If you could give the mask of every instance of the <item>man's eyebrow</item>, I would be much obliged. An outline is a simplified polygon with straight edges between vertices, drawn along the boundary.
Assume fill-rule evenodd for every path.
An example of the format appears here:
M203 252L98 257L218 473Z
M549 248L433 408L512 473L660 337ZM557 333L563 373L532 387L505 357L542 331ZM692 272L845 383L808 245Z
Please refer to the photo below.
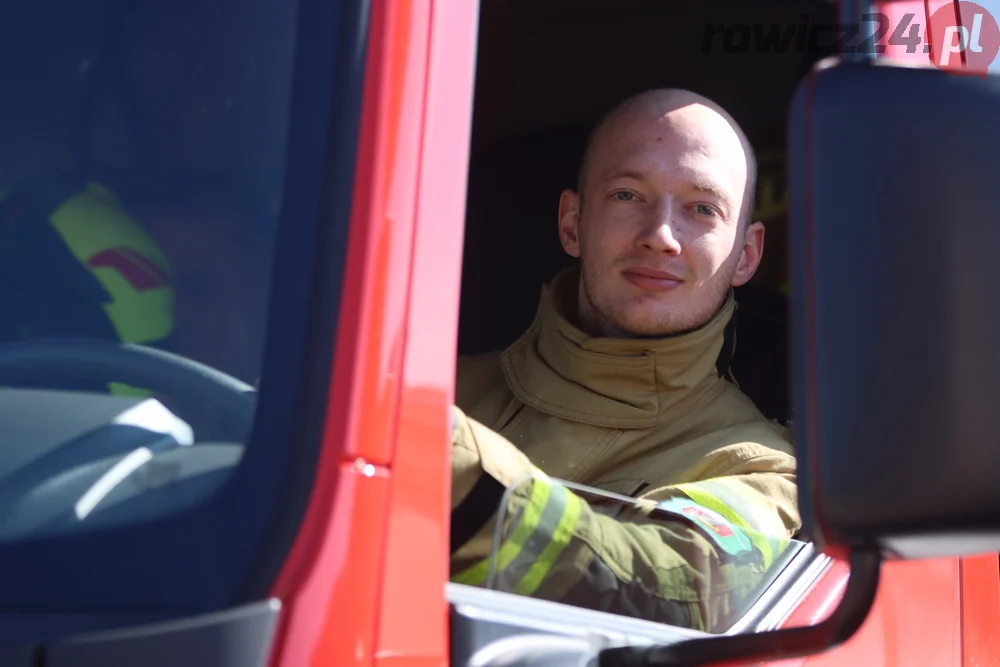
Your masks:
M621 179L629 179L641 181L647 180L646 175L637 170L625 168L627 169L614 169L606 175L606 181L611 181Z
M726 190L712 180L701 178L696 178L688 182L692 190L712 195L724 201L729 201L730 197Z

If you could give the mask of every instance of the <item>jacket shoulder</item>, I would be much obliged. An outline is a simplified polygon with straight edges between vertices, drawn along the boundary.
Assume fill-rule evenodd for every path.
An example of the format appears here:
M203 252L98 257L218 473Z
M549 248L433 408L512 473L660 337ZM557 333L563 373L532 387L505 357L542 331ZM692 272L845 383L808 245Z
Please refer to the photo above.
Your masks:
M726 425L679 442L661 444L646 450L646 455L638 458L634 463L636 475L641 476L652 488L719 477L763 473L775 473L794 476L796 468L794 449L783 426L761 419L740 424ZM652 442L663 443L655 435Z
M700 443L704 452L705 476L715 476L764 472L794 473L796 468L795 452L786 428L776 422L762 420L724 429L703 437Z

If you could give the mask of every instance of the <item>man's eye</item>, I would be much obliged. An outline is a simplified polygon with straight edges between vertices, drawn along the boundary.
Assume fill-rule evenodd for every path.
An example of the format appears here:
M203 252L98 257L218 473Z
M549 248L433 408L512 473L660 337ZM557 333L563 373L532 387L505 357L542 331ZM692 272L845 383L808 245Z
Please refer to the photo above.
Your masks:
M620 201L633 201L635 197L633 193L627 192L617 192L613 194L615 198Z
M698 214L708 216L712 216L716 214L715 208L707 205L696 205L695 209Z

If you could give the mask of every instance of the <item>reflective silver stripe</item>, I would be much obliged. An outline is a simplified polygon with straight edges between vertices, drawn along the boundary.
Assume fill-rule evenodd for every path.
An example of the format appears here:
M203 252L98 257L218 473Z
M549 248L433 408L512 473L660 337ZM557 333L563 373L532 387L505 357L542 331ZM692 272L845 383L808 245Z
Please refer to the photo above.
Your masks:
M520 548L519 552L509 564L498 573L498 581L509 578L508 587L497 585L502 590L514 585L528 572L536 560L551 541L562 519L566 508L568 491L559 483L549 483L549 496L536 527Z

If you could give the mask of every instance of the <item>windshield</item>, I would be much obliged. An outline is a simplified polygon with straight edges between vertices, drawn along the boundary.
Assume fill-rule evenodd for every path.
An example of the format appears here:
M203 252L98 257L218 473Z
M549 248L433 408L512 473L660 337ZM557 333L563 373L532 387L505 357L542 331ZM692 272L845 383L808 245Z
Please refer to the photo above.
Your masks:
M285 143L291 87L294 5L258 2L237 13L223 3L90 1L20 5L15 20L4 21L2 55L4 65L0 166L4 291L3 341L90 337L150 345L184 355L253 384L259 375L270 262L282 192Z
M0 147L0 534L0 602L7 608L208 609L252 585L257 543L277 544L288 535L266 541L293 458L302 453L312 422L301 422L307 362L328 368L328 359L307 356L332 349L332 324L307 332L311 289L335 289L310 272L318 241L336 238L319 235L322 179L337 49L358 47L337 41L338 3L278 0L237 1L60 0L12 5L0 26ZM326 372L312 370L309 381L325 396ZM296 53L307 47L312 58L299 67ZM343 108L354 98L345 92L338 101Z

